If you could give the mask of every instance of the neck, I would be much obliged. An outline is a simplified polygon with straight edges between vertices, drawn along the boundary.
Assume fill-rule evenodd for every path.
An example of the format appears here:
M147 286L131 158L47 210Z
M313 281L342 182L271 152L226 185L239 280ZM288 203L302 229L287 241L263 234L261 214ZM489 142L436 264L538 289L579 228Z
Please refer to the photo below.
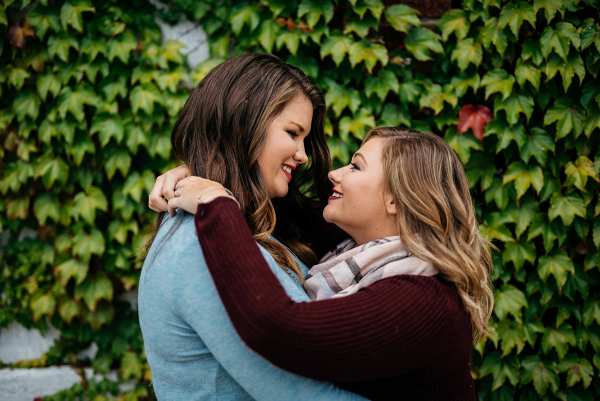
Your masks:
M395 223L391 224L391 222L384 222L388 224L372 224L366 229L363 228L359 230L350 230L354 232L346 231L349 233L359 246L378 239L391 236L397 236L398 234Z

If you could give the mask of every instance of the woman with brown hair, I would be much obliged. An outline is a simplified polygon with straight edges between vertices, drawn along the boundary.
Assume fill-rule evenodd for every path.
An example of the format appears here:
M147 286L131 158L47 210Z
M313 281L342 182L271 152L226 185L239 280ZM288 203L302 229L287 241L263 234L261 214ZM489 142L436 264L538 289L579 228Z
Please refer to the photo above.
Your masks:
M480 236L464 169L449 145L435 135L394 128L377 128L370 132L349 165L329 173L333 190L323 216L352 236L324 257L306 276L305 288L312 299L320 302L295 302L288 297L271 273L243 221L237 204L226 196L221 183L191 176L179 182L179 196L169 199L168 209L182 208L194 214L197 232L208 266L229 316L240 336L249 347L279 367L313 379L330 381L370 399L442 400L475 400L476 396L470 371L470 354L473 342L485 336L493 305L493 296L490 286L491 260L488 242ZM236 248L236 253L227 252L225 245Z
M305 242L312 241L310 225L315 220L311 204L298 188L311 182L315 192L325 197L330 160L324 133L325 104L322 92L302 71L268 54L247 54L232 58L218 66L200 82L188 99L174 126L171 139L175 155L187 164L191 173L217 181L231 189L228 196L241 200L242 224L249 230L252 243L261 245L261 258L292 299L299 301L310 300L300 285L308 269L305 264L314 264L318 258ZM203 253L194 234L193 216L182 211L174 216L159 215L154 236L150 242L140 279L138 308L146 355L152 371L154 390L159 400L279 400L283 399L310 400L359 400L363 398L327 383L314 381L281 370L254 353L241 342L230 322L205 264ZM149 205L154 208L163 204L162 194L154 190L149 199ZM229 252L236 252L230 244L225 244ZM311 169L303 167L310 160Z

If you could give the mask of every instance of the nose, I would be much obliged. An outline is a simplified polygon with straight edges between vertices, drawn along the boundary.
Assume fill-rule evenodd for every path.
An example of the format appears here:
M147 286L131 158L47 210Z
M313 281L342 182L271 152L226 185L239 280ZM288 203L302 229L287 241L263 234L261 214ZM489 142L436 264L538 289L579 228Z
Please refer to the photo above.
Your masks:
M297 146L296 153L295 151L294 157L293 155L294 160L298 162L298 164L303 164L307 163L308 159L308 158L305 151L304 143L302 140Z
M334 186L340 183L341 181L342 176L343 172L343 168L338 168L340 169L333 170L328 173L328 177Z

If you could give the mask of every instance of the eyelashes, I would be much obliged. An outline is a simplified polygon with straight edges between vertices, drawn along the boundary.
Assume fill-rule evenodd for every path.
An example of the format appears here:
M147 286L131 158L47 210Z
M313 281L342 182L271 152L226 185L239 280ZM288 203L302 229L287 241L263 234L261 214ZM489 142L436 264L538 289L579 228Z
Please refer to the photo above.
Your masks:
M299 135L294 131L289 130L287 131L286 132L293 137L298 137Z
M355 162L351 162L350 165L352 166L351 169L354 170L360 170L360 166L356 163Z

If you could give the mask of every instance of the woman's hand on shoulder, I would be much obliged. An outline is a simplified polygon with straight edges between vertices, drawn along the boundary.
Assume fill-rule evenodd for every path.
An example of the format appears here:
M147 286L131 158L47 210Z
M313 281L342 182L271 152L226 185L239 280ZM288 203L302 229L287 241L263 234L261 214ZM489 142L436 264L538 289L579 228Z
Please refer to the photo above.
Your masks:
M187 165L181 165L166 172L158 177L149 196L149 202L148 204L149 208L157 212L165 212L168 208L168 201L175 197L175 190L178 182L190 176L190 171Z
M190 213L195 214L199 203L207 203L219 196L229 196L228 192L220 183L199 177L194 176L190 176L178 182L174 193L174 197L168 200L168 211L171 216L176 215L176 209L183 209Z

